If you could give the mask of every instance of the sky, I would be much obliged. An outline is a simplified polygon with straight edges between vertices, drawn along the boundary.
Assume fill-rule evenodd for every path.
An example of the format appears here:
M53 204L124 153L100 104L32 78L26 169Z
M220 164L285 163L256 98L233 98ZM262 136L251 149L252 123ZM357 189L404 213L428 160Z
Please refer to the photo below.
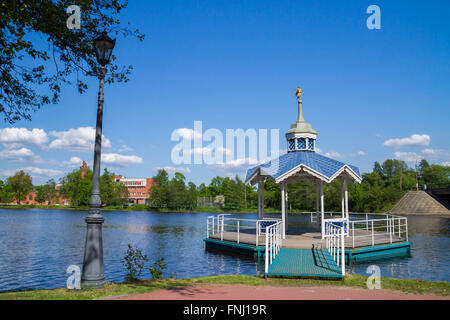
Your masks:
M247 168L261 160L251 157L249 151L242 158L224 145L222 152L235 157L221 165L204 163L196 164L177 163L171 154L180 141L170 139L177 134L190 143L197 139L197 148L190 152L209 153L208 145L194 129L194 121L202 121L203 134L207 129L215 129L225 135L227 129L279 130L279 149L283 152L286 148L285 133L297 119L297 103L294 90L301 85L304 117L318 133L316 146L321 154L359 167L362 172L372 171L374 162L393 158L404 160L413 168L416 161L425 158L431 163L450 165L450 19L450 1L208 1L149 1L133 0L121 14L122 21L128 21L147 36L142 43L134 38L118 38L114 52L121 63L134 66L129 83L106 85L103 127L104 133L102 167L131 178L153 177L159 168L166 168L170 174L179 171L196 184L207 183L215 176L244 176ZM34 184L41 184L51 178L57 181L65 174L79 167L83 159L91 166L93 159L93 141L97 102L98 79L90 79L88 93L78 94L75 87L63 87L60 104L46 106L32 115L32 121L21 120L12 125L0 121L0 180L12 174L22 168L32 175ZM373 4L380 6L381 29L369 29L365 21L372 15L365 12Z

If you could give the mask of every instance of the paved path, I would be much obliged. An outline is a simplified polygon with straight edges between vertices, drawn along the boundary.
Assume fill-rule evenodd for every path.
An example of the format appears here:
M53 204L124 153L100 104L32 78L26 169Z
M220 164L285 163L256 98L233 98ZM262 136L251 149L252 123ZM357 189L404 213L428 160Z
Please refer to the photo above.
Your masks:
M417 299L436 300L450 300L450 297L446 297L430 295L422 295L408 294L395 291L385 290L371 290L360 288L328 286L313 287L303 286L285 286L281 287L271 286L226 285L198 285L157 291L140 294L116 297L110 299L133 300L413 300Z

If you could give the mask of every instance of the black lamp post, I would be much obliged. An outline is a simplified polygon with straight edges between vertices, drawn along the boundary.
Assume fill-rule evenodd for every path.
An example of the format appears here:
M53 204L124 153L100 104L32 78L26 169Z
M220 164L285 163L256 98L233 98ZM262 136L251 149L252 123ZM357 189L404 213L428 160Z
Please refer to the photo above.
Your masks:
M102 234L102 223L105 221L101 214L100 181L101 145L102 135L102 124L104 93L104 80L106 72L105 64L108 64L116 41L108 37L107 33L104 31L99 37L94 40L94 47L98 63L101 65L99 78L100 82L98 97L98 104L96 126L93 173L91 197L89 203L89 213L85 220L87 224L87 229L81 283L82 287L99 287L105 285L103 253Z

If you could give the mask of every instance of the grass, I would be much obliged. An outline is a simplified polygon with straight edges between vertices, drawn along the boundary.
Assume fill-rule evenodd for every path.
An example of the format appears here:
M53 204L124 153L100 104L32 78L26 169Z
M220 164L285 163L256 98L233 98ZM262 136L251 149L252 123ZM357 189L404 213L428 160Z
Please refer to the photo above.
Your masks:
M108 284L102 288L77 290L70 290L65 288L48 290L33 290L14 292L0 293L0 300L14 300L18 299L27 300L89 300L122 295L142 293L158 290L189 286L203 284L239 284L257 286L271 285L272 286L330 286L367 288L366 283L368 277L357 275L347 275L345 281L327 280L301 279L289 279L273 278L265 279L260 276L253 276L234 275L230 276L216 276L186 279L169 279L152 281L150 280L144 280L134 283L112 283ZM450 292L450 284L447 282L436 282L423 280L405 279L396 279L381 277L381 283L382 289L388 289L406 293L421 294L431 294L443 296L449 296Z

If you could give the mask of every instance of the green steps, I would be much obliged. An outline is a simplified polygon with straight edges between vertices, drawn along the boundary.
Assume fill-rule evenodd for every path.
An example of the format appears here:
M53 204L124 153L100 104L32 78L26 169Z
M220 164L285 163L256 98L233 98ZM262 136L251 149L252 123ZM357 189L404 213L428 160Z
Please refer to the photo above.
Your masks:
M332 258L329 252L325 249L311 249L289 248L281 248L270 266L266 276L308 277L309 278L343 278L340 268Z

